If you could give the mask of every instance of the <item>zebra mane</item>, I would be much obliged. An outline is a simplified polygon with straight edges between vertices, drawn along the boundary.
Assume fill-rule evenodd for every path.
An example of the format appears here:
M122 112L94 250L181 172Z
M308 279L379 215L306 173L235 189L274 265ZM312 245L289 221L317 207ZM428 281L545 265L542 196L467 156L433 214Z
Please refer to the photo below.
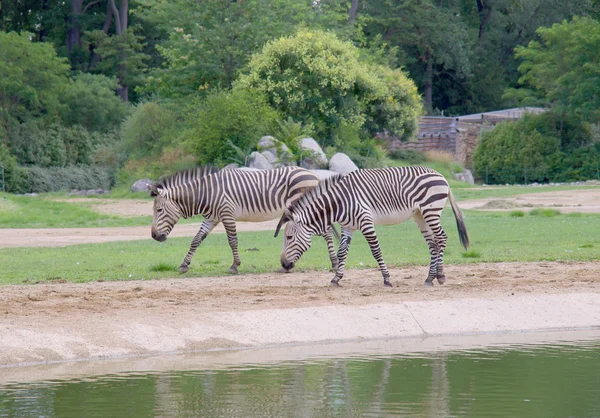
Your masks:
M338 173L327 178L319 182L318 186L307 191L287 208L287 211L291 214L303 209L310 208L315 201L322 195L333 188L343 179L344 175Z
M164 176L160 177L156 185L159 188L168 189L183 184L187 184L194 180L202 178L218 172L220 170L216 167L210 166L200 166L202 167L197 167L180 171L168 176Z

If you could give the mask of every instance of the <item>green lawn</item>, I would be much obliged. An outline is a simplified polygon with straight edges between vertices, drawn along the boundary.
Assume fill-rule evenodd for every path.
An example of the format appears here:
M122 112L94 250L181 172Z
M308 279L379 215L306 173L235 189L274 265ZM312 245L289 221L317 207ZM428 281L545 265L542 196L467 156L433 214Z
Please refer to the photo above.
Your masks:
M58 228L81 227L96 227L150 225L152 219L151 215L142 217L134 217L126 218L101 214L92 210L84 203L65 202L52 200L52 196L41 196L31 197L6 194L6 199L0 196L0 228Z
M472 245L468 254L459 245L455 222L450 210L446 210L443 219L443 224L449 236L449 241L445 261L450 264L459 263L512 261L583 261L600 260L600 236L597 232L600 224L600 215L572 215L511 217L508 213L466 212L466 222ZM160 243L150 240L72 246L60 248L21 248L0 250L0 284L32 283L60 278L76 282L100 280L125 280L159 278L180 276L174 271L186 254L191 238L173 239ZM429 257L427 247L414 222L410 221L400 225L378 228L384 258L389 266L427 265ZM242 263L239 269L241 274L271 272L278 269L281 240L273 238L272 232L239 233L239 244ZM187 277L225 275L231 263L231 254L225 234L213 234L202 244L193 260ZM298 270L328 270L329 262L324 242L320 237L315 237L313 246L298 263ZM352 243L348 260L348 268L375 268L376 264L362 235L357 233Z

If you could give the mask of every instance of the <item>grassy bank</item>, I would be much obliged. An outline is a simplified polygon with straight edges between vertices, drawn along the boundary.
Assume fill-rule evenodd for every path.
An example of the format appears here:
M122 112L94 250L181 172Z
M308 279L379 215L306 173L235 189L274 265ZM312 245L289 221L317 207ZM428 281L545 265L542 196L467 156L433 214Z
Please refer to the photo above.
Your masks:
M513 216L507 213L481 213L469 211L465 214L472 245L471 251L465 252L459 245L455 222L450 210L445 212L443 224L449 236L449 243L445 259L447 263L553 261L585 261L600 260L600 237L597 233L600 215ZM180 276L176 271L187 251L191 238L180 238L161 243L150 240L74 246L59 248L20 248L0 250L0 284L34 283L39 281L64 280L79 282L102 280L128 280L173 277ZM413 221L401 225L378 228L384 257L389 266L426 265L429 259L428 249ZM239 245L242 264L239 270L241 274L272 272L278 269L281 240L273 238L272 232L239 233ZM212 234L201 246L192 262L190 271L184 276L204 276L225 275L231 263L231 254L225 234ZM300 270L326 270L330 266L323 239L315 237L311 248L297 265ZM358 232L353 241L348 260L348 268L375 268L376 264L362 235ZM233 280L242 280L244 276L237 276Z

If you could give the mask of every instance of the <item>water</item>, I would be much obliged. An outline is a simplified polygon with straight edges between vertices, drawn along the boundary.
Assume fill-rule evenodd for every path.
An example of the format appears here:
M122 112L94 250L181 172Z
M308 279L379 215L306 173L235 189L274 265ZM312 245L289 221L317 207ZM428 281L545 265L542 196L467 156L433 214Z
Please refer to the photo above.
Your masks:
M263 352L243 351L215 354L217 361L195 360L191 357L180 357L179 370L144 372L136 371L102 374L86 369L81 376L46 380L35 379L36 373L44 374L42 369L32 369L30 383L3 382L0 386L0 417L142 417L163 416L206 417L310 417L465 416L591 417L600 416L600 339L573 342L558 342L539 344L509 344L467 349L437 349L424 352L406 350L402 342L387 342L386 349L366 350L336 357L328 346L314 347L329 352L323 357L315 356L305 359L283 360L287 357L297 357L293 348ZM151 359L143 367L153 367L160 363ZM398 353L390 353L395 346L400 349ZM375 350L385 354L373 354Z

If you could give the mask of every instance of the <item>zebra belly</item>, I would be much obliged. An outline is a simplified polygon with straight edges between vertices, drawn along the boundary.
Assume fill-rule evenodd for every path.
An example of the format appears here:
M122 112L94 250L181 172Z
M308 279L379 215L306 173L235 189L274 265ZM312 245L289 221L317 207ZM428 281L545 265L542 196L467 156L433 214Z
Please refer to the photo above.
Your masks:
M390 213L382 214L374 214L374 223L377 225L393 225L397 224L402 223L412 218L415 211L413 210L406 210L404 211L398 211Z
M267 212L259 213L252 213L244 212L246 213L241 213L236 217L236 221L249 222L262 222L271 220L279 218L283 214L283 210L278 210L276 211Z

